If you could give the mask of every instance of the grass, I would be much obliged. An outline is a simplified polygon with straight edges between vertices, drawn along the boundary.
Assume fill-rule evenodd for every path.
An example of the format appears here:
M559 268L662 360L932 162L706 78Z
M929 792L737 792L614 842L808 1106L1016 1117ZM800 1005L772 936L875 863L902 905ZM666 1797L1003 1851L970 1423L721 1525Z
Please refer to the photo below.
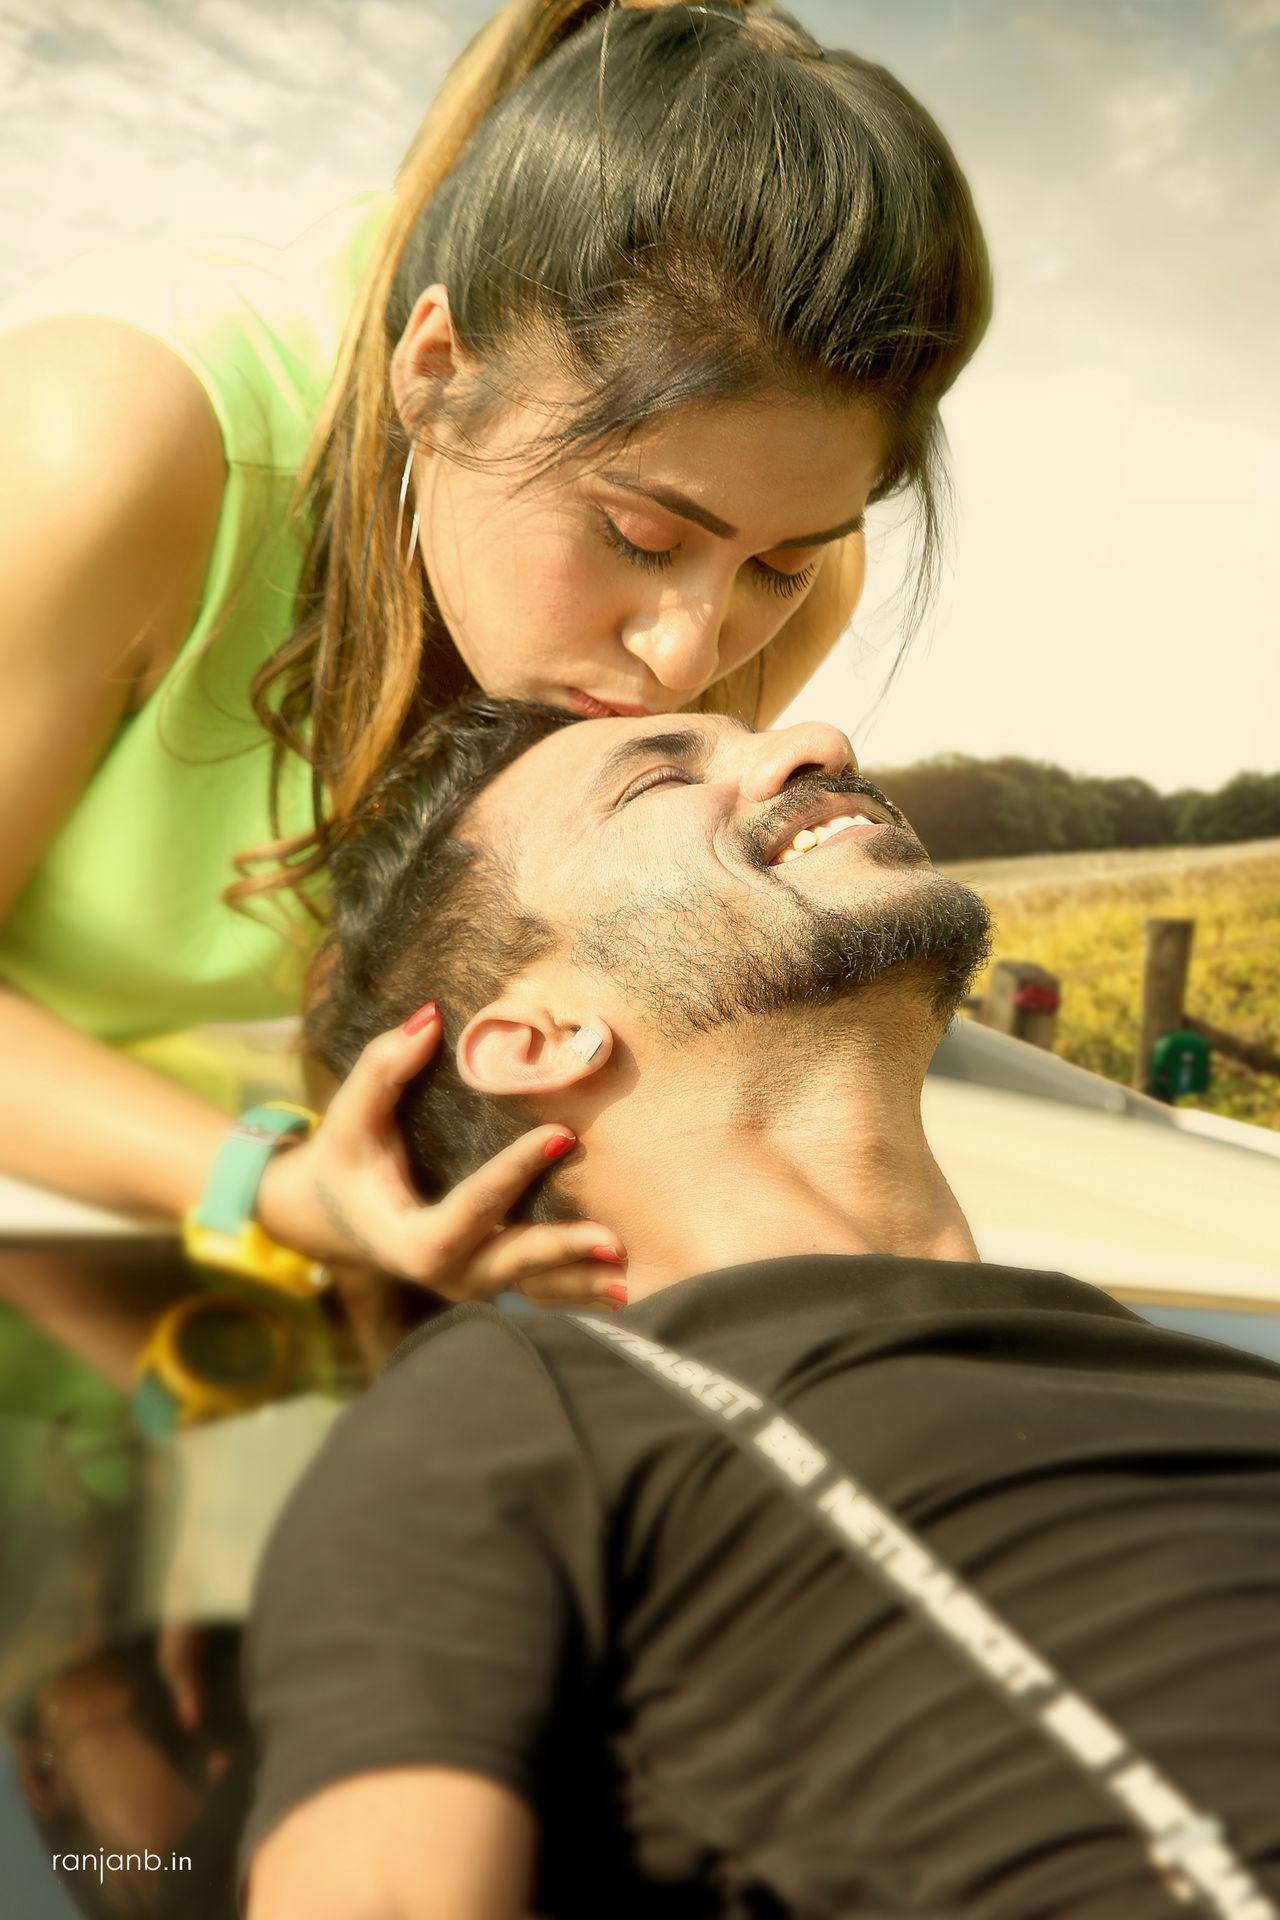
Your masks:
M1125 1084L1132 1080L1136 1049L1146 920L1153 917L1191 917L1197 922L1186 1005L1189 1013L1280 1053L1280 840L1217 848L1143 850L1131 853L1072 855L951 865L948 869L987 897L997 921L994 957L1034 961L1058 975L1063 986L1055 1049L1061 1056ZM1182 1102L1280 1130L1280 1077L1257 1074L1214 1053L1209 1090Z

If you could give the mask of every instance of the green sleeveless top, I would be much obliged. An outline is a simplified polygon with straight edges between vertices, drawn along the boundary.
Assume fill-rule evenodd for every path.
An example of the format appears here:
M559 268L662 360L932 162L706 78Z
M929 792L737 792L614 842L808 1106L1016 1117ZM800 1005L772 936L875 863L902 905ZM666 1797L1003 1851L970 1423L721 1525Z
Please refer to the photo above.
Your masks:
M248 688L257 669L292 630L302 548L286 520L298 470L329 381L351 296L389 201L368 195L286 249L246 243L168 251L142 245L78 263L3 304L4 331L54 313L102 316L137 327L168 345L200 379L220 425L227 466L225 493L198 616L165 680L120 727L0 929L0 977L95 1036L124 1047L232 1109L242 1101L236 1070L196 1044L170 1036L206 1021L243 1021L295 1012L314 923L287 895L272 896L270 925L223 904L236 854L270 842L270 744L250 708ZM91 1370L14 1310L0 1306L0 1539L15 1548L0 1572L14 1574L32 1527L42 1526L23 1594L11 1579L0 1625L44 1615L59 1553L73 1569L98 1511L131 1498L136 1445L127 1403ZM285 767L279 802L285 832L310 824L310 771L296 758ZM48 1478L62 1486L71 1461L85 1515L66 1514L57 1541L50 1534Z
M287 516L295 480L330 377L352 293L388 204L382 195L365 197L287 249L244 243L167 252L133 247L66 271L8 303L1 322L7 329L39 315L75 313L112 318L140 328L170 346L199 378L219 421L228 465L225 494L197 621L161 685L122 724L0 930L0 977L98 1038L123 1046L210 1021L249 1021L296 1011L313 923L290 895L268 895L258 919L225 904L222 892L235 877L234 856L270 842L270 742L250 709L249 690L255 672L292 630L303 544ZM311 818L309 769L291 755L280 788L281 831L305 831Z

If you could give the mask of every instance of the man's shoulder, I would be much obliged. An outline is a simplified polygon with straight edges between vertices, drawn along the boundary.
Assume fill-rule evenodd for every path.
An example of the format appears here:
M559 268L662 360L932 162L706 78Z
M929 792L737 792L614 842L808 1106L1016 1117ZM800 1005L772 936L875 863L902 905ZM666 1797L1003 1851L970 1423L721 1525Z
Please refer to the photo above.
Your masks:
M353 1525L380 1524L379 1515L413 1510L421 1521L461 1498L477 1511L486 1502L495 1513L511 1500L527 1509L549 1500L563 1508L593 1503L594 1476L567 1399L535 1347L507 1315L490 1307L468 1304L443 1313L404 1341L369 1391L356 1398L335 1423L292 1504L295 1526L329 1525L338 1509L350 1510ZM369 1509L368 1489L381 1489L381 1504Z
M1004 1373L1096 1368L1117 1374L1231 1377L1257 1376L1260 1392L1280 1387L1280 1368L1254 1354L1158 1326L1096 1285L1064 1274L971 1261L945 1261L884 1255L803 1254L716 1270L666 1288L623 1312L623 1323L653 1341L753 1379L771 1391L816 1364L826 1371L915 1355L956 1361L978 1359Z
M580 1354L589 1358L595 1345L575 1326L576 1313L533 1307L520 1301L510 1310L495 1303L472 1301L455 1304L417 1328L402 1341L388 1361L386 1373L409 1367L420 1373L472 1365L499 1366L505 1373L546 1374L556 1372L559 1365ZM597 1316L607 1323L613 1313Z
M553 1402L557 1388L543 1323L557 1320L554 1314L508 1312L491 1303L463 1302L452 1306L412 1332L393 1352L377 1384L383 1396L421 1404L424 1395L455 1400L480 1390L491 1404L495 1395L512 1396L524 1408L532 1398Z
M868 1331L889 1324L985 1313L1074 1314L1134 1323L1130 1310L1096 1288L1061 1274L992 1266L980 1262L910 1258L882 1254L806 1253L716 1269L671 1286L627 1311L627 1323L659 1340L735 1339L761 1333L784 1346L837 1329Z

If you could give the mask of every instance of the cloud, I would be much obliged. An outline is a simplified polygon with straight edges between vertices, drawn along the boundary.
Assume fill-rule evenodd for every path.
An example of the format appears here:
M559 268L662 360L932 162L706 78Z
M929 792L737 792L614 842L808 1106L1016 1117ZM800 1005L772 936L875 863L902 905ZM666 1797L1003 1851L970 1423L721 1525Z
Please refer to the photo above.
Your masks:
M0 68L5 74L6 113L0 127L0 218L4 219L4 281L15 287L73 254L132 238L249 230L282 240L357 191L388 184L426 106L457 50L488 7L406 0L283 0L269 9L240 0L205 0L191 9L157 0L57 0L48 8L13 0L0 19Z
M1228 30L1241 36L1262 35L1280 32L1280 0L1217 0L1217 6Z

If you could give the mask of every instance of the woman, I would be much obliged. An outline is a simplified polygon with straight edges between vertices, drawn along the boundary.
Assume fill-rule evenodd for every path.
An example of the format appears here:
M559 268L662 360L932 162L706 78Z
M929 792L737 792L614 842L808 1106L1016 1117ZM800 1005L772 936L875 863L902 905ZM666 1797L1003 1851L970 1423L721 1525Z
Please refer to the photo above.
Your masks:
M156 1035L203 1021L252 1018L296 1009L330 846L391 755L434 709L469 687L554 701L588 714L711 707L766 721L788 702L843 629L861 587L866 503L909 488L922 506L924 582L936 537L938 402L980 339L990 304L985 252L966 185L931 120L884 72L820 47L771 4L603 7L598 0L514 0L456 67L411 150L389 208L365 206L338 245L328 235L279 290L260 263L204 255L158 284L153 271L19 307L0 364L6 439L0 658L9 715L0 779L0 1052L13 1065L0 1096L0 1170L110 1205L179 1216L198 1202L226 1129L226 1111L141 1058ZM605 1224L493 1229L546 1159L571 1145L563 1129L539 1128L432 1209L409 1189L395 1143L395 1101L441 1043L431 1008L372 1046L313 1138L265 1162L255 1216L271 1241L321 1260L366 1262L460 1298L513 1284L548 1302L614 1293L624 1249ZM303 515L287 523L281 509L301 465ZM350 305L343 346L330 368L337 316Z

